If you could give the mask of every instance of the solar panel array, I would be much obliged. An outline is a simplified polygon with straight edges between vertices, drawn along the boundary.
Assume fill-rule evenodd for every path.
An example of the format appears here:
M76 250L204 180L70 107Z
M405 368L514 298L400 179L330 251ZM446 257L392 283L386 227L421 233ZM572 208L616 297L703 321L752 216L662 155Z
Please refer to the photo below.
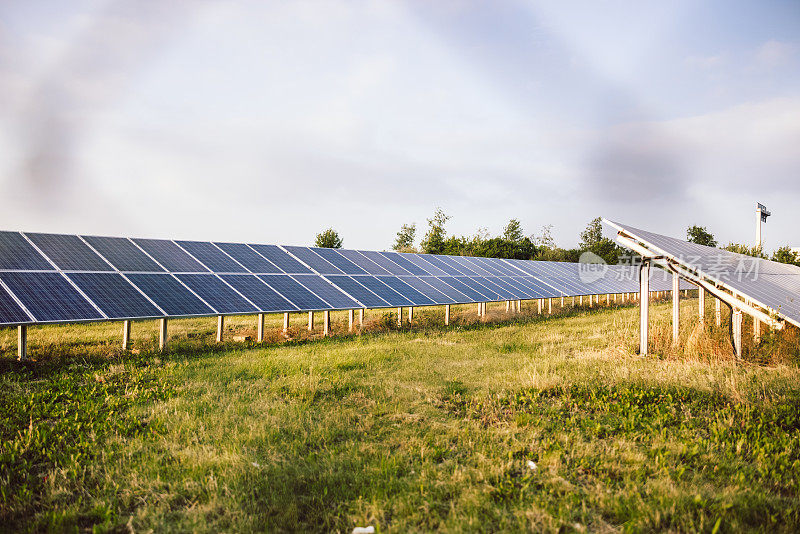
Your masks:
M609 266L599 277L581 272L580 264L502 259L234 243L224 243L10 232L0 232L0 325L199 316L438 305L630 292L638 291L637 271L630 266ZM651 291L671 289L671 279L654 272Z
M771 261L735 253L716 248L696 244L609 221L612 225L645 244L647 248L666 256L698 273L703 277L716 283L724 285L737 295L771 310L800 327L800 267Z

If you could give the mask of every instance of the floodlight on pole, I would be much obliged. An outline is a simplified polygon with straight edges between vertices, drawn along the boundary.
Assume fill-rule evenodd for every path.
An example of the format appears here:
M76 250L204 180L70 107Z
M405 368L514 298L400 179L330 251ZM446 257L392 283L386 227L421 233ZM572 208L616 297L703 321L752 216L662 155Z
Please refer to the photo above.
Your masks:
M762 243L761 222L766 223L768 218L771 214L763 204L757 202L757 216L756 239L756 245L759 251L762 247Z

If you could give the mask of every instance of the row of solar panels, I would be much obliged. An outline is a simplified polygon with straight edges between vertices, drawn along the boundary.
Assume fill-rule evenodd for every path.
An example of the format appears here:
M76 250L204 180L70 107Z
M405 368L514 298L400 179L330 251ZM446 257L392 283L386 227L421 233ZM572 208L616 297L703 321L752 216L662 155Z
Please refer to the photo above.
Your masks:
M771 310L800 327L800 267L748 256L697 244L643 230L611 221L606 221L617 229L634 237L659 254L667 256L710 280L726 286L734 293Z
M603 276L589 283L581 278L578 264L383 252L266 245L5 232L0 232L0 324L15 324L238 314L435 305L630 292L638 291L635 271L632 267L610 266ZM652 291L671 289L671 278L653 276Z

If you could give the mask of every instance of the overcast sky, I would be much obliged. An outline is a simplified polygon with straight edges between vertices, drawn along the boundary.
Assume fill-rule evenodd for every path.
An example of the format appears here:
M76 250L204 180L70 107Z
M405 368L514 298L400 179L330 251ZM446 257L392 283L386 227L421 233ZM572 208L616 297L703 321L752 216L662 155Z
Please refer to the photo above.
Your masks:
M800 1L641 2L391 1L294 2L23 0L0 2L0 229L298 244L311 244L316 233L330 225L339 231L347 248L387 249L402 223L417 223L421 235L436 205L452 216L450 233L472 235L481 227L498 234L510 217L519 218L530 235L549 223L559 246L574 247L585 224L596 215L682 238L688 224L706 225L721 242L754 242L756 200L774 212L764 230L765 246L800 245Z

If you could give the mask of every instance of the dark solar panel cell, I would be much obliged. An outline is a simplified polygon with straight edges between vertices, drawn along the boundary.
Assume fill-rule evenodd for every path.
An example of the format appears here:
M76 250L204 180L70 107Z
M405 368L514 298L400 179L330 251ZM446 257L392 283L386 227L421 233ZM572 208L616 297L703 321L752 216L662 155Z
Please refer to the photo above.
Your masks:
M276 312L297 311L297 308L291 302L269 287L255 276L251 275L221 275L224 280L257 306L261 312Z
M71 273L67 275L110 319L122 319L154 317L159 317L164 315L132 285L119 274L115 273Z
M374 275L385 275L394 274L393 272L388 270L383 266L379 264L374 260L374 256L371 258L359 251L342 249L338 251L341 254L368 273ZM382 261L388 264L393 263L376 253L375 254L379 257L378 261ZM400 269L399 266L394 265L396 269Z
M218 312L222 314L241 313L253 313L258 311L256 307L216 276L209 274L178 274L177 277L201 298Z
M55 270L51 264L18 232L14 232L0 231L0 270Z
M338 250L327 248L318 248L314 247L311 250L321 256L327 261L346 274L354 275L361 274L368 274L368 272L358 265L346 257Z
M205 304L172 276L168 274L129 274L128 279L140 289L162 309L170 316L210 315L216 312Z
M452 274L440 268L436 265L425 259L424 256L417 254L403 254L402 257L403 257L421 269L425 271L425 275L450 275Z
M104 318L60 273L38 273L8 272L0 273L0 277L12 292L17 296L38 322L69 321L78 321Z
M172 241L159 239L147 239L135 238L133 241L169 271L174 273L179 272L208 272L208 270L199 263Z
M413 302L393 289L377 278L372 276L361 276L356 278L359 283L364 286L377 295L391 306L410 306L414 304Z
M334 309L352 309L361 307L357 302L348 296L331 283L316 275L295 275L294 279L300 283L324 300Z
M526 299L541 298L536 291L532 290L526 286L521 284L509 277L498 277L491 280L504 288L512 292L514 296L513 299Z
M133 272L163 272L163 269L137 247L129 240L125 238L89 236L83 236L87 243L114 266L118 271Z
M6 325L31 322L32 320L22 308L17 303L7 291L0 286L0 324Z
M176 243L213 272L222 273L244 273L248 271L221 250L209 242L187 241L177 241Z
M253 273L264 274L270 273L274 274L283 273L280 269L247 245L238 243L217 243L215 244Z
M413 255L409 254L404 254L393 252L381 252L380 254L401 267L413 275L425 275L434 274L428 272L409 259ZM399 275L403 273L395 273Z
M448 297L459 303L465 303L474 302L474 300L465 294L442 280L448 280L454 277L445 277L439 278L430 276L432 277L420 277L423 281Z
M386 274L401 275L407 275L412 274L406 269L383 254L375 251L358 251L363 255L380 267L386 271ZM381 274L376 272L376 275Z
M439 259L465 275L472 276L481 276L483 273L463 260L460 256L438 256Z
M265 282L272 288L291 302L300 310L308 311L330 309L329 305L291 277L287 275L260 275L259 278Z
M397 277L378 277L378 279L399 293L404 297L411 301L414 306L424 306L436 304L433 300L404 281L414 277L403 277L402 279Z
M504 295L508 292L503 291L495 285L488 282L486 277L467 277L461 279L469 285L473 285L477 290L484 294L490 292L492 297L488 300L493 301L502 300L510 297Z
M420 258L435 266L446 274L452 276L462 275L466 274L452 265L450 262L446 262L436 255L425 254L417 256Z
M499 294L502 300L523 298L525 297L517 297L518 292L497 283L498 277L480 277L476 278L478 282Z
M95 271L114 271L111 267L76 235L69 235L34 233L26 233L27 237L51 260L62 270Z
M414 277L404 277L403 281L430 299L436 304L451 304L456 302L456 301L426 283L422 278Z
M491 299L487 296L491 294L487 291L481 292L472 287L465 282L465 277L440 277L439 279L443 282L451 286L465 295L473 302L483 302Z
M331 282L367 307L376 308L390 306L390 304L359 283L357 280L365 277L359 277L355 279L344 275L331 275L327 277Z
M285 246L284 248L291 254L317 272L324 275L327 274L343 274L343 271L335 266L308 247L292 246Z
M290 274L294 274L311 273L312 271L303 265L286 252L276 245L260 245L252 244L251 247L284 272Z

